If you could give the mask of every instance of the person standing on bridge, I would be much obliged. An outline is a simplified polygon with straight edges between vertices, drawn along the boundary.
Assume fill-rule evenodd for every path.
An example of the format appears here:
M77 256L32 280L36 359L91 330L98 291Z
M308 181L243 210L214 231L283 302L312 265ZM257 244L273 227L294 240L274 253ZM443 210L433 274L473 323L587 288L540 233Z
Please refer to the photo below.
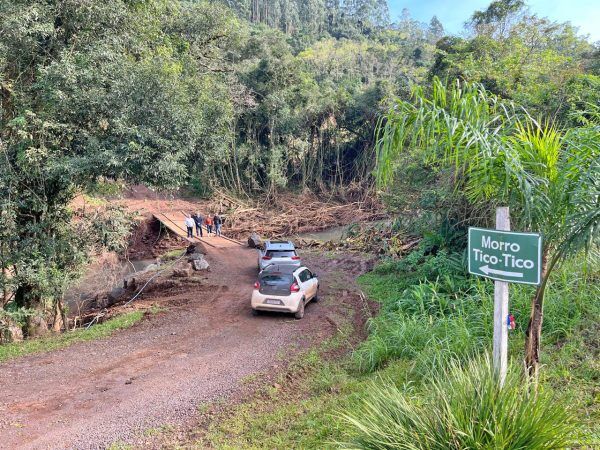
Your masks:
M187 237L189 238L193 238L193 230L195 225L195 221L192 217L192 215L188 215L185 220L185 224L187 228Z
M206 218L205 221L207 232L209 236L212 232L213 226L213 222L212 218L209 213Z
M221 236L221 233L222 219L219 214L215 214L213 218L213 220L215 228L215 233L217 236Z
M196 214L191 217L195 220L196 236L203 237L203 231L202 227L204 222L204 218L200 212L197 212Z

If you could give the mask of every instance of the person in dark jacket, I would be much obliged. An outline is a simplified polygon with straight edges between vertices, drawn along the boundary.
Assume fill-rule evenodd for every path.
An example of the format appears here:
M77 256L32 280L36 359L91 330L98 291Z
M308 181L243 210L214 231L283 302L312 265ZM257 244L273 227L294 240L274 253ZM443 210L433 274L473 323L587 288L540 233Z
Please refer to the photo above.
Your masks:
M204 218L200 212L195 212L197 213L192 216L193 220L194 218L196 231L197 236L203 237L203 230Z
M219 214L215 214L213 218L213 220L215 228L215 233L217 236L221 236L221 233L222 219Z

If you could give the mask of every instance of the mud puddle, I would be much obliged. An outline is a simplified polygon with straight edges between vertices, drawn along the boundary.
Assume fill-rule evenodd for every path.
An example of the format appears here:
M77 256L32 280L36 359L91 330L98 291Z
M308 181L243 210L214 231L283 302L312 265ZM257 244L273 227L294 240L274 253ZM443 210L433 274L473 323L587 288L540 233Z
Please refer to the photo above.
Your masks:
M334 241L335 242L340 241L347 237L350 230L353 224L348 225L336 226L319 231L303 233L298 234L290 238L292 240L296 239L313 240L320 242ZM389 220L375 220L377 221L361 222L356 223L361 225L376 226L389 223Z

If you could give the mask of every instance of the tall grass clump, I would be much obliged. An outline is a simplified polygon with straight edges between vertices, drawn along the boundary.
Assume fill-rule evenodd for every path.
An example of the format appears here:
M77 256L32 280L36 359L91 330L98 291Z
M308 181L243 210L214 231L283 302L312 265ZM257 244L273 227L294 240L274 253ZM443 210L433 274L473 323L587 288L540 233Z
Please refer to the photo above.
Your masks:
M348 441L339 444L343 449L408 449L413 450L458 449L520 449L537 450L562 449L573 445L577 430L573 419L567 407L545 392L535 393L514 367L509 371L503 388L500 387L489 357L483 356L462 363L455 361L436 374L432 374L431 381L423 386L422 392L417 396L399 388L389 381L373 383L357 406L349 413L342 414L341 418L348 427Z
M436 255L426 254L422 247L401 261L384 264L362 278L361 283L371 298L375 298L381 303L380 314L369 321L369 337L354 353L356 366L360 372L371 372L382 367L392 359L403 358L413 360L418 371L425 370L439 359L456 358L463 359L478 352L490 342L489 329L493 315L493 301L490 284L467 278L460 261L462 255L440 251Z

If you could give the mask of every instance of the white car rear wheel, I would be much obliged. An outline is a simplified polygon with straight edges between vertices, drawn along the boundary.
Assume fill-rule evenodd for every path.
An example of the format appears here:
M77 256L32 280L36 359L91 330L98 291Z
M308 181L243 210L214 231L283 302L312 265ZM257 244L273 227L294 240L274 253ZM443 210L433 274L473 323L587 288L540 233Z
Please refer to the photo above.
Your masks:
M298 320L302 319L304 317L305 307L305 301L303 298L300 302L300 304L298 310L295 314L295 318Z

